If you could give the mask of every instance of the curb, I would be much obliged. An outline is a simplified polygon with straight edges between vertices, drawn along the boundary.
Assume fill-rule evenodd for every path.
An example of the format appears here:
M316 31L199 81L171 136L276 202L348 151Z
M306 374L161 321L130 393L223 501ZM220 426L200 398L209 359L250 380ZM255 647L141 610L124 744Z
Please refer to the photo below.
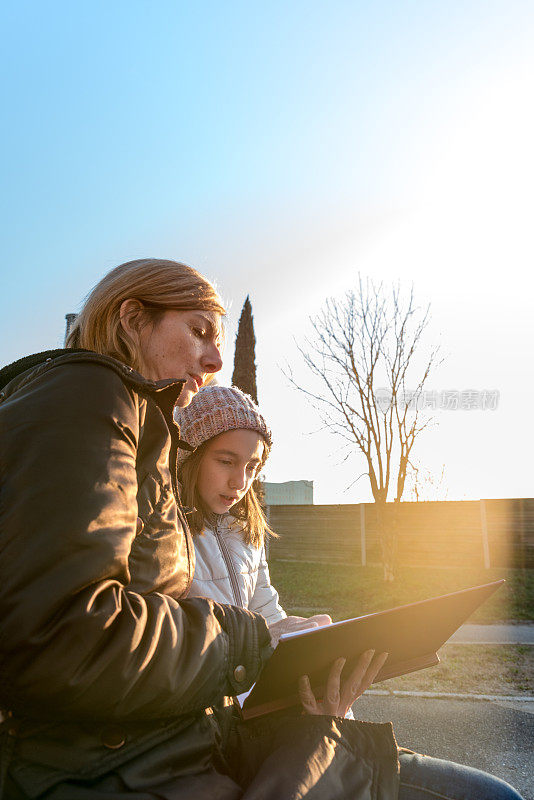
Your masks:
M432 692L422 691L388 690L366 690L365 695L403 697L412 697L434 699L474 700L479 701L507 701L534 702L534 696L530 695L495 695L485 694L463 693Z
M446 642L445 645L464 646L464 645L477 646L481 645L488 646L488 645L493 646L514 646L518 645L523 646L534 646L534 641L516 640L513 641L509 640L497 640L489 641L485 640L471 641L462 641L451 639Z

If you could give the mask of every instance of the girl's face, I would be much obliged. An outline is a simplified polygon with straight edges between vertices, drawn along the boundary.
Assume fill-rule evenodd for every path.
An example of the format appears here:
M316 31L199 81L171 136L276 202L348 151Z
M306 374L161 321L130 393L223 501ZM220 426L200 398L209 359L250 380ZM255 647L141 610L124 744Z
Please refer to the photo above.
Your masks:
M202 500L213 513L220 514L228 512L248 491L261 465L265 447L263 438L255 431L240 429L225 432L215 437L208 443L200 465L197 482L197 489Z

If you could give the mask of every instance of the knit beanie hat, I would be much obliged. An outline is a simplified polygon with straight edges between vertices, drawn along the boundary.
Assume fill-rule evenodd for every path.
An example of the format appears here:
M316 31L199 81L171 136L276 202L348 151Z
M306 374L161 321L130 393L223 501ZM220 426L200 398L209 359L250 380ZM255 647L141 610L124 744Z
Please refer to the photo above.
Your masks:
M180 439L194 449L215 436L230 430L245 429L256 431L264 438L266 446L265 460L272 445L272 435L263 417L251 397L235 387L226 387L218 385L208 385L197 393L186 408L175 407L174 418L180 429ZM191 453L187 450L178 448L178 465L181 466Z

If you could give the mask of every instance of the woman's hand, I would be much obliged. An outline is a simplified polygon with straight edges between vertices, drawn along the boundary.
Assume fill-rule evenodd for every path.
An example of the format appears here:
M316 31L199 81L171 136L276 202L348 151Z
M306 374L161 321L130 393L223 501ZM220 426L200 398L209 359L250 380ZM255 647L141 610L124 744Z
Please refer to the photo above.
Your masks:
M299 679L299 694L305 712L312 715L328 715L344 717L349 709L355 701L371 684L382 668L388 657L388 653L382 653L376 656L374 650L369 650L362 654L350 676L341 685L341 673L346 662L346 658L339 658L332 665L324 692L324 696L322 702L317 702L310 685L309 679L306 674Z
M277 644L281 635L287 633L312 628L325 626L331 624L332 620L330 616L326 614L319 614L308 618L293 616L289 616L276 622L269 626L269 632L271 636L271 643L274 648Z

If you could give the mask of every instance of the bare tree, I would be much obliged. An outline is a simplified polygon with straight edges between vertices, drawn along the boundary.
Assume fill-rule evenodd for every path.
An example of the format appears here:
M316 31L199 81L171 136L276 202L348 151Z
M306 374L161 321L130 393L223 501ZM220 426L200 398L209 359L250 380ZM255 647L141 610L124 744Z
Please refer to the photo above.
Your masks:
M429 501L446 500L448 496L448 489L446 488L445 471L445 464L443 464L439 474L412 462L411 484L409 495L417 502L424 500Z
M365 458L366 470L356 480L367 474L376 507L376 516L385 580L393 580L397 553L396 507L388 512L387 499L400 503L412 464L411 455L416 439L430 421L429 415L420 411L423 389L436 360L438 349L434 348L421 360L422 340L429 318L429 307L421 309L415 305L413 289L404 297L398 284L387 290L381 284L359 277L358 287L340 299L329 298L318 315L310 319L313 333L299 349L309 370L319 381L320 390L305 388L290 375L291 383L308 396L319 411L326 426L347 442L347 457L356 449Z

